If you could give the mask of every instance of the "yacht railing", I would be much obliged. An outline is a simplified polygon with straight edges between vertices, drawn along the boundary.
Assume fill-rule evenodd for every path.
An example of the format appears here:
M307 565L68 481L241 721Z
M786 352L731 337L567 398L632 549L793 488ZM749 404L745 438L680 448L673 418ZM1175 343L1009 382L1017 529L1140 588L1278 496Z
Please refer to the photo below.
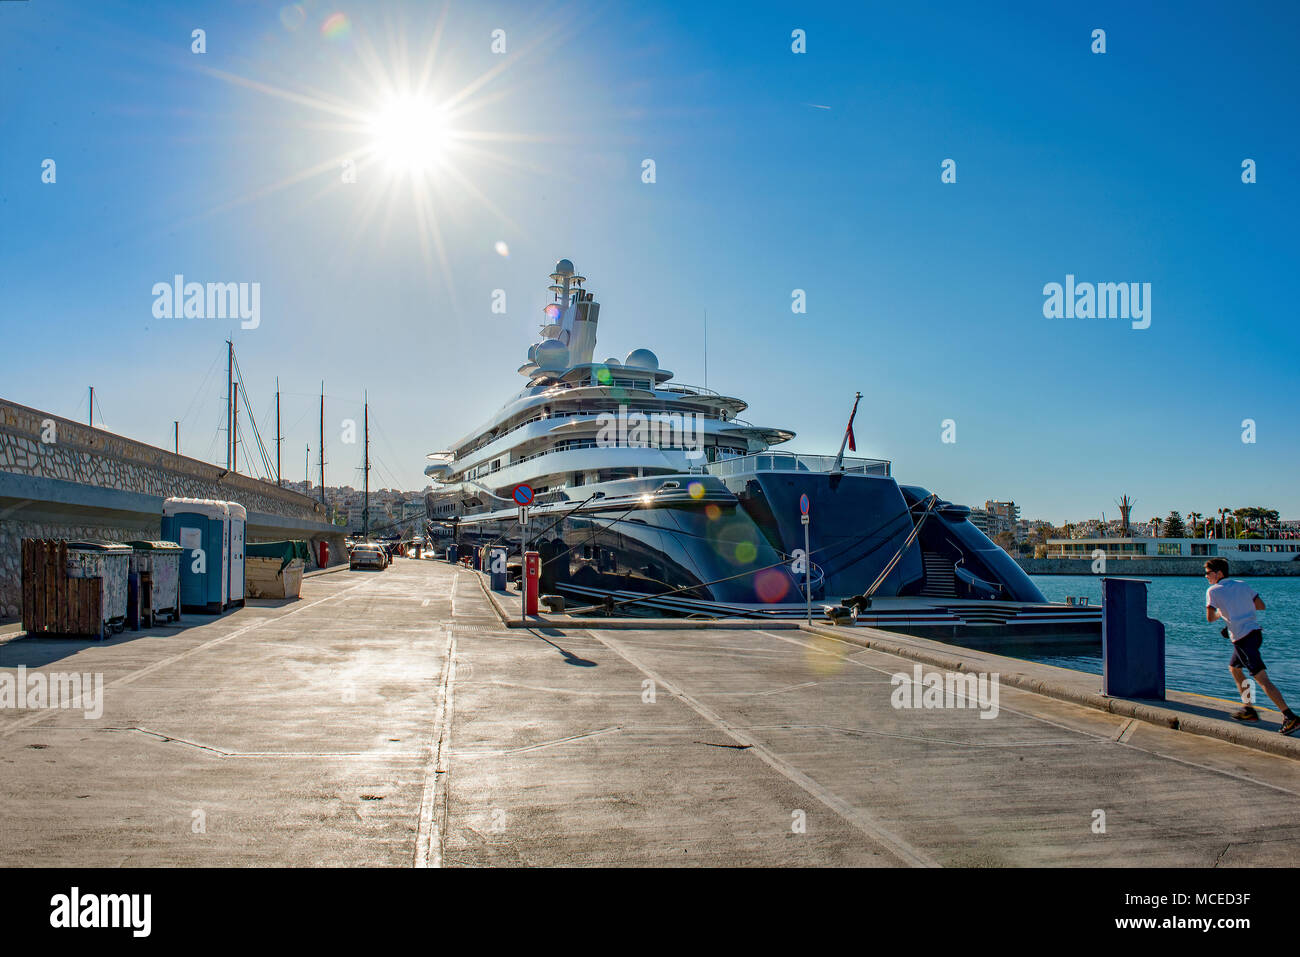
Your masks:
M504 431L494 434L467 450L458 454L456 458L464 458L516 431L543 419L563 419L578 416L588 416L594 420L603 412L613 413L617 410L603 410L594 412L589 410L567 411L562 410L533 416ZM724 418L720 416L694 412L674 412L670 409L660 409L636 407L626 407L627 414L637 413L658 416L681 415L694 415L700 418L735 424L747 428L755 428L752 423L738 417Z
M786 452L760 452L721 460L698 466L692 470L721 477L756 471L789 471L830 472L834 470L836 456L824 455L809 455ZM853 457L844 457L841 464L843 473L889 476L891 465L890 461Z

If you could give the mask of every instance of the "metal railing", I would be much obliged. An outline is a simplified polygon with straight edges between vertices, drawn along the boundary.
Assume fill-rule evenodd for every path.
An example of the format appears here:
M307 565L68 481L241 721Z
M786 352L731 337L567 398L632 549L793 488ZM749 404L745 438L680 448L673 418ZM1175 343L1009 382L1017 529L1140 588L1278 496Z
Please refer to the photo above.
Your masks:
M755 471L788 471L831 472L835 465L835 456L825 455L809 455L787 452L759 452L713 462L692 469L721 477ZM842 461L842 471L846 474L863 474L889 476L891 463L886 460L845 457Z

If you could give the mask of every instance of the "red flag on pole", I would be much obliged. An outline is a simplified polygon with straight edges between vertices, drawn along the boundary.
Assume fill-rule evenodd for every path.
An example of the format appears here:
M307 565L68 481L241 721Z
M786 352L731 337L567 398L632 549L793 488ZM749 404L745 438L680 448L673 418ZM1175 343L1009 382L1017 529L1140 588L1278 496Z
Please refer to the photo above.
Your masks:
M856 447L855 438L853 430L853 420L856 414L857 405L855 401L855 405L851 414L847 427L848 447L850 451L856 451Z

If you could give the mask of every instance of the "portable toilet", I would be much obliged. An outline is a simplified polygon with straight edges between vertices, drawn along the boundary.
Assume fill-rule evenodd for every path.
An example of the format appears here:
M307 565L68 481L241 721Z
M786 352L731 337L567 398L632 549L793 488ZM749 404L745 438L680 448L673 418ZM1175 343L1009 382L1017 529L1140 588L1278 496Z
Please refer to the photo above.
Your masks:
M247 518L247 511L240 503L226 502L229 509L229 524L230 530L228 556L228 592L227 607L237 606L242 608L245 604L245 545Z
M180 543L183 552L180 568L180 601L182 610L219 614L227 605L229 598L229 576L230 510L227 503L221 501L183 498L168 498L163 503L162 538Z

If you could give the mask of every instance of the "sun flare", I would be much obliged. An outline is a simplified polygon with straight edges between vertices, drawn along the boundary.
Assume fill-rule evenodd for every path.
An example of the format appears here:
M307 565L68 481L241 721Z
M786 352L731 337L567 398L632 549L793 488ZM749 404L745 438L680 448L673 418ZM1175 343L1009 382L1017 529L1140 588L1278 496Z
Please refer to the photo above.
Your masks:
M450 137L450 131L444 111L430 100L415 96L392 98L373 117L369 126L374 154L394 171L415 173L433 170L444 161Z

